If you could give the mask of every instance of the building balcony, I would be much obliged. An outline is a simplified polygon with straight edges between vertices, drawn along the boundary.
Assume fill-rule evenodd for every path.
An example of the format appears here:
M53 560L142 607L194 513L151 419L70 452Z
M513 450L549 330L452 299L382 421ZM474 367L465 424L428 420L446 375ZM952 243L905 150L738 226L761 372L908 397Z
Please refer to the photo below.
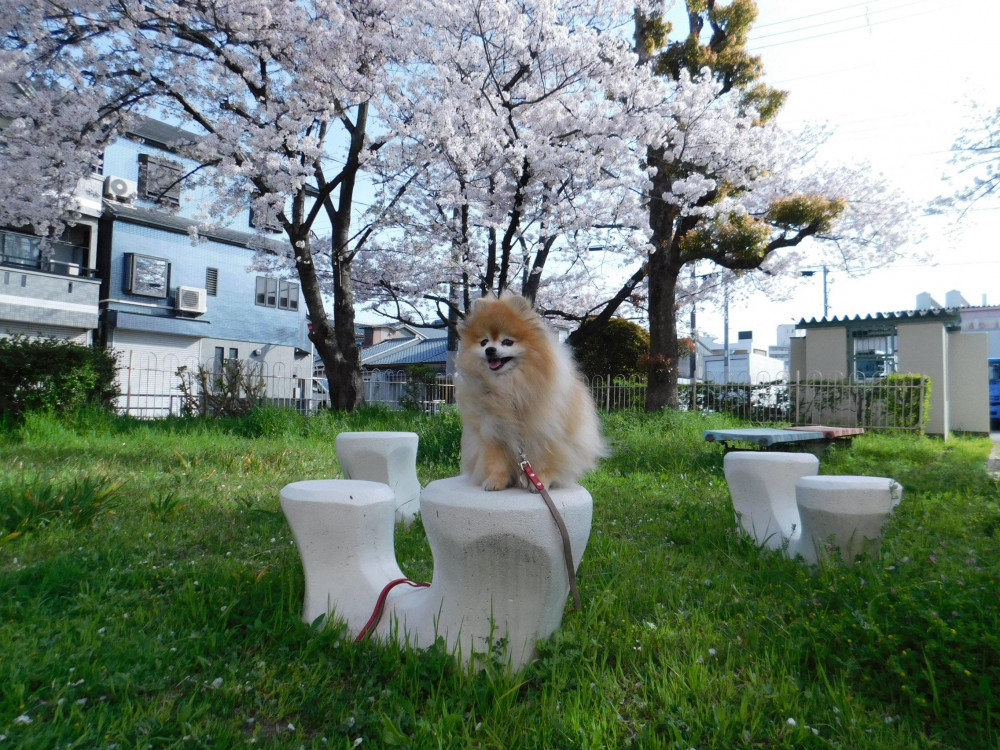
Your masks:
M61 276L96 278L96 271L86 266L88 248L57 241L43 241L40 237L14 232L0 230L0 267L22 271L33 271Z
M93 270L85 267L86 248L58 242L42 243L38 237L0 230L0 330L25 331L28 326L31 332L46 335L65 335L66 330L84 332L97 328L100 281Z

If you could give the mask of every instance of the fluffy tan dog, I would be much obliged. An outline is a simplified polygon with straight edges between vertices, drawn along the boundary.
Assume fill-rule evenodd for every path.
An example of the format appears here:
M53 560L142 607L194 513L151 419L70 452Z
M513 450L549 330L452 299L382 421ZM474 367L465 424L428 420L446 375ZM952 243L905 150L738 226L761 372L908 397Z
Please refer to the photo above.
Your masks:
M568 349L560 344L553 330L533 311L527 299L508 292L499 298L480 298L459 328L456 393L463 424L461 459L462 473L487 490L499 490L516 485L533 490L521 469L519 455L522 450L546 487L571 485L606 453L599 420L592 398L579 375Z

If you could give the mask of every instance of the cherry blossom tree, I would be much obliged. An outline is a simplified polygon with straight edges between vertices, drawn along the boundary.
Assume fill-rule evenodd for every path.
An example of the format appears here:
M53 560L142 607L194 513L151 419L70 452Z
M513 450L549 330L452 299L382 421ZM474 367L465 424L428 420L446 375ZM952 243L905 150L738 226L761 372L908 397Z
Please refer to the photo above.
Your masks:
M353 408L362 392L353 324L355 288L380 311L417 322L456 319L478 294L516 286L545 312L581 323L572 338L579 343L629 303L648 309L651 338L648 409L676 404L677 300L699 291L685 284L684 269L702 260L739 273L762 267L777 279L810 240L827 239L844 264L858 268L891 258L903 239L896 201L878 180L860 170L816 168L802 158L811 145L789 137L772 122L783 96L761 84L761 61L745 52L746 33L756 14L751 0L688 0L689 33L675 42L658 3L615 0L412 0L404 4L381 0L245 0L234 2L103 0L27 0L0 8L0 86L26 93L3 104L11 122L4 132L9 168L0 178L0 221L54 231L69 193L92 159L138 113L165 115L202 135L177 149L202 166L186 179L212 185L218 198L206 211L220 222L253 199L254 212L281 224L314 328L311 337L326 366L338 407ZM359 184L367 178L374 186L374 200L363 216L355 215ZM45 201L17 201L27 180L36 180ZM324 292L333 299L333 321L324 312Z
M606 295L604 267L635 257L632 242L644 242L634 226L642 219L643 177L634 152L642 137L639 114L659 108L668 92L664 82L638 66L630 41L634 3L613 1L583 3L554 0L496 0L467 6L469 11L438 15L428 64L408 80L405 136L379 153L374 163L382 178L376 212L392 211L391 231L383 233L355 267L359 286L378 311L408 322L451 321L469 306L470 297L514 287L544 307L558 300L584 310ZM555 263L558 273L544 276Z
M246 207L251 195L253 212L284 229L291 264L299 278L312 325L311 338L326 367L334 406L349 410L360 402L362 390L354 328L354 301L349 269L357 248L351 230L355 191L365 163L384 141L372 136L368 117L394 85L396 71L402 70L401 54L411 55L399 3L383 0L332 0L213 2L174 0L150 3L133 0L28 0L0 8L0 87L20 95L4 98L6 167L0 177L0 222L45 232L57 232L74 186L97 154L139 114L159 115L200 135L196 142L174 144L178 152L201 166L185 176L186 184L210 184L215 196L204 212L221 224ZM313 239L324 223L330 228L330 244L320 248ZM327 317L323 281L333 301L333 320ZM329 271L324 281L316 270L321 264ZM43 196L42 200L17 199L27 195Z
M773 122L784 96L761 83L762 61L745 50L747 34L757 12L753 0L735 0L726 6L710 0L687 0L688 33L677 41L668 41L671 29L660 13L637 14L635 41L640 63L677 84L669 117L673 125L645 150L645 163L652 185L647 196L649 250L641 265L599 313L589 318L570 338L575 342L606 321L643 281L647 285L650 334L647 410L677 406L678 300L685 291L683 269L702 260L739 275L761 267L774 276L791 264L777 259L777 252L813 240L829 240L834 256L855 271L892 260L906 239L906 205L878 176L861 169L830 168L802 164L798 156L804 146L787 136Z
M517 286L544 312L580 323L570 342L580 345L624 307L638 304L648 313L651 336L649 409L677 404L677 308L682 300L703 297L724 286L683 273L698 262L725 270L732 294L747 283L781 293L808 249L810 262L835 262L855 273L891 260L907 236L906 206L886 183L865 166L821 165L814 160L817 133L788 134L774 123L784 95L762 84L762 62L745 51L746 35L757 13L752 1L687 3L689 32L676 41L658 9L604 4L597 19L581 15L580 5L539 2L480 5L472 15L441 20L433 75L412 83L411 101L434 102L427 111L414 106L406 139L378 154L385 187L378 211L392 203L394 232L382 236L356 268L370 282L363 293L382 313L411 322L447 319L468 306L468 295ZM409 191L401 202L397 186L405 181Z
M969 122L953 143L949 174L945 177L956 185L954 194L936 199L931 207L935 210L957 209L963 214L979 201L1000 194L1000 107L990 110L979 102L973 102L970 107Z

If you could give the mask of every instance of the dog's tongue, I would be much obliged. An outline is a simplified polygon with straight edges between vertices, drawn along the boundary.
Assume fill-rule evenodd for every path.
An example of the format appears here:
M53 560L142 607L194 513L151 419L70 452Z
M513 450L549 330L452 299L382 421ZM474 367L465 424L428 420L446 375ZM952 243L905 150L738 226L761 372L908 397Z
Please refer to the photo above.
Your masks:
M503 360L499 359L493 360L489 361L489 366L491 370L496 370L503 366Z

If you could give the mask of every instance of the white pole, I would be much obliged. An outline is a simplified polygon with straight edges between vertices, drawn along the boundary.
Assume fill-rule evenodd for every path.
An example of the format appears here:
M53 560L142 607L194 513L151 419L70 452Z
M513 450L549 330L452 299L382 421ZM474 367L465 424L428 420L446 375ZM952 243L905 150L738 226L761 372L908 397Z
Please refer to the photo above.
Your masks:
M724 368L724 384L728 386L730 377L730 356L729 333L729 309L728 286L728 276L724 270Z

